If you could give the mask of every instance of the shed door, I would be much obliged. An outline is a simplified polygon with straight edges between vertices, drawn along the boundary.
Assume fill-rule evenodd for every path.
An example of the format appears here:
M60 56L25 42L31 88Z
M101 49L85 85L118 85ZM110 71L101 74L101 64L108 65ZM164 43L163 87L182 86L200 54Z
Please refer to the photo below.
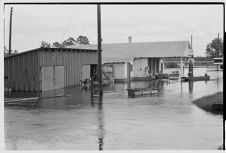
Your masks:
M82 65L81 79L83 80L87 78L90 78L90 65Z
M64 87L64 66L56 66L55 69L55 89L62 88Z
M51 66L47 67L41 67L41 78L42 84L41 82L42 88L41 86L42 90L43 91L56 89L65 87L64 86L64 66Z

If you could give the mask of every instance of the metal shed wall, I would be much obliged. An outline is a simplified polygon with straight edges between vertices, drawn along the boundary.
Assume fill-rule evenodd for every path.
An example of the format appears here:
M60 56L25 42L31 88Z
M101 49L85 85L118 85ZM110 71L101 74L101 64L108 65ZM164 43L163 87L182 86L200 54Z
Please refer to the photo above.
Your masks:
M28 52L12 56L4 58L4 75L7 76L8 76L7 82L7 86L13 90L16 91L39 91L39 87L38 62L38 52L34 51L29 51L31 52Z
M64 66L64 78L65 84L64 82L65 87L74 86L78 85L81 78L81 68L83 64L97 64L98 60L97 51L93 50L85 50L65 48L48 48L50 49L44 48L40 48L14 55L4 58L4 75L9 77L5 81L5 85L10 88L14 91L41 91L41 79L40 75L41 67L52 66Z
M88 64L88 65L92 64L96 64L98 63L98 59L97 52L94 50L83 50L64 48L66 49L60 49L54 48L56 49L50 48L52 49L43 49L39 51L39 65L40 67L47 66L60 66L60 65L64 66L64 70L65 74L64 77L65 83L64 83L66 87L74 86L79 85L79 84L81 77L81 68L84 63L84 65Z

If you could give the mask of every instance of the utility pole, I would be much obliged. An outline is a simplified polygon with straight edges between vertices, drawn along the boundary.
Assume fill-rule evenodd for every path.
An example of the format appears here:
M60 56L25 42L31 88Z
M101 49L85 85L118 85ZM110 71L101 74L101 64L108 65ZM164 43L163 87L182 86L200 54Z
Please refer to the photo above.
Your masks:
M220 50L220 45L219 32L218 34L218 44L217 57L221 57L219 56Z
M193 77L193 70L194 58L194 54L193 56L194 52L193 51L189 59L189 77ZM193 49L192 44L192 34L191 37L191 49Z
M4 39L3 37L4 41L4 56L5 54L6 49L5 42L5 16L4 19Z
M220 50L220 46L219 33L218 34L218 42L217 53L216 57L220 57L219 54ZM217 72L219 69L219 65L217 63Z
M102 47L101 31L101 11L100 4L97 4L97 23L98 39L98 76L99 92L99 96L101 97L103 96L102 83L102 57L101 55L102 49L101 45Z
M9 34L9 55L11 55L11 40L12 26L12 17L13 7L11 7L10 12L10 21Z

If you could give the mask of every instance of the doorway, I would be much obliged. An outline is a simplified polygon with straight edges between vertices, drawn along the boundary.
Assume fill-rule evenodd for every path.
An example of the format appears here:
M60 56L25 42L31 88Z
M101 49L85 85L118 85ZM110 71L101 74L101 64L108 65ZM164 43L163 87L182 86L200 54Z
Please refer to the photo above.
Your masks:
M64 66L50 66L46 67L41 67L41 90L44 91L56 89L63 88L64 86Z
M89 79L90 77L90 65L82 65L81 78L82 81L86 79Z

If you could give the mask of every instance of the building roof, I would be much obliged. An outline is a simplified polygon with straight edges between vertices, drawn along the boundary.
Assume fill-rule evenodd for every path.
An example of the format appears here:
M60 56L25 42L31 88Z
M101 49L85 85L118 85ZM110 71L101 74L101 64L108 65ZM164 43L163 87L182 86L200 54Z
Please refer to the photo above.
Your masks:
M134 58L126 57L112 57L114 58L108 57L103 57L102 59L102 63L107 63L105 64L110 63L123 63L129 61L130 61Z
M190 49L189 48L189 41L169 41L165 42L149 42L129 43L124 43L106 44L102 44L102 51L103 49L102 55L103 59L103 63L108 62L117 62L128 61L134 58L151 57L159 58L170 57L188 57ZM85 49L96 49L97 51L97 45L91 44L89 45L76 45L70 46L70 48Z
M82 49L74 48L36 48L34 49L22 52L16 54L12 54L8 56L5 56L4 59L10 58L16 56L22 55L28 53L29 53L37 51L64 51L62 52L66 51L79 52L84 51L84 52L86 51L95 52L98 50L92 49L84 49L80 48Z

